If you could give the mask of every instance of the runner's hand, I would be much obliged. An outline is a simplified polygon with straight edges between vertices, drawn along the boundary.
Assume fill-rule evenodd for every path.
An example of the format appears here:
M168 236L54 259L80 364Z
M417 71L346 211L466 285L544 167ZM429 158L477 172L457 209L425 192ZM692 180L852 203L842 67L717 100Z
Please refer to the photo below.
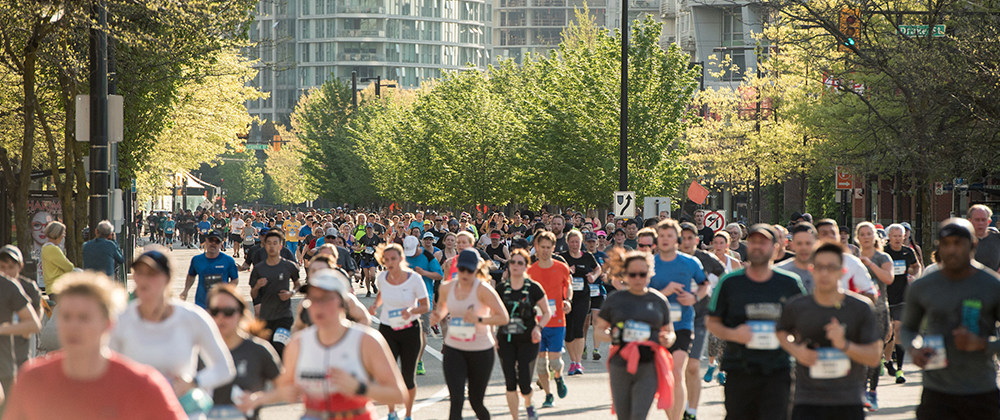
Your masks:
M350 396L354 395L360 383L353 375L343 370L335 368L330 368L328 371L328 381L333 385L333 389L337 390L340 393Z
M969 332L965 327L960 327L960 328L953 330L953 334L956 348L961 351L965 351L969 352L986 350L987 345L986 340Z
M667 331L663 331L661 330L658 336L659 342L662 347L668 348L672 346L676 340L676 336L675 332L671 330Z
M537 324L532 330L531 336L532 342L533 343L539 343L541 339L541 328Z
M752 330L749 325L744 323L738 326L734 330L733 339L732 341L745 345L749 343L752 339Z
M685 306L689 306L693 305L698 301L695 295L687 292L683 290L677 291L677 300L679 304Z
M184 291L179 295L179 299L183 301L187 301L188 291Z
M808 348L803 345L798 345L794 355L792 356L796 358L796 363L806 367L810 367L816 364L818 358L818 354L815 350Z
M928 360L931 355L936 354L934 349L924 347L926 348L914 349L910 353L914 364L923 369L928 361Z
M683 290L684 286L680 283L674 282L670 282L661 292L666 296L671 295Z
M262 277L263 278L258 279L256 284L254 288L255 288L259 289L264 287L268 284L268 280L267 279Z
M564 314L569 313L571 312L572 308L571 302L569 301L563 301L563 310Z
M846 345L845 330L842 324L835 318L831 318L831 321L824 328L826 332L826 337L836 349L841 349Z
M290 299L294 294L295 293L289 290L280 290L278 294L280 299L283 301L286 301Z

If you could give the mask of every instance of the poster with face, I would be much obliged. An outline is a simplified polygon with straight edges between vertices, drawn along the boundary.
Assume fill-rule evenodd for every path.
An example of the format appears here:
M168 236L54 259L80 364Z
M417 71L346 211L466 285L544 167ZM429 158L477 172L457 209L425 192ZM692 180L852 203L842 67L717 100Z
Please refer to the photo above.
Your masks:
M41 249L48 239L45 235L45 227L52 221L61 219L62 215L61 202L55 198L29 198L27 206L32 240L31 258L36 264L37 283L42 287L44 287L42 272L40 261ZM64 247L64 242L58 246Z

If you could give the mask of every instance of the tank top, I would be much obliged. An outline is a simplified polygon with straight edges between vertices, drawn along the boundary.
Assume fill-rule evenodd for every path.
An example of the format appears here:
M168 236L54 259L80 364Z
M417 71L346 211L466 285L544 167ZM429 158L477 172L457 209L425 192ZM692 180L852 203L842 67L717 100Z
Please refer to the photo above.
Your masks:
M374 406L369 398L354 395L354 390L338 390L329 382L327 373L330 368L336 368L345 371L364 383L370 383L370 377L363 365L361 343L364 336L370 333L362 327L352 325L338 342L330 346L324 346L319 342L317 326L312 326L302 331L299 352L295 372L295 384L301 387L306 395L305 406L307 410L326 411L344 411L353 410L368 406L374 412Z
M459 300L456 295L460 281L451 282L451 287L447 299L447 305L450 315L450 319L445 344L457 350L468 351L479 351L492 349L495 344L495 340L486 324L477 323L473 326L464 322L463 318L471 305L473 314L478 317L487 317L490 313L490 309L478 299L477 292L482 282L478 280L474 282L472 289L468 296L464 299Z

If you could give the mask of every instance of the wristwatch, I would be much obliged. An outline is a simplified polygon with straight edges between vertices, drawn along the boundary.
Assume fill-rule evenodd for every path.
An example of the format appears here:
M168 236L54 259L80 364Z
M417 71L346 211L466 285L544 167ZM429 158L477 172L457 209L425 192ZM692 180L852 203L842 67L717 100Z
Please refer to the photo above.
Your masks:
M366 395L368 389L367 384L363 382L359 382L359 383L358 387L356 391L356 395Z

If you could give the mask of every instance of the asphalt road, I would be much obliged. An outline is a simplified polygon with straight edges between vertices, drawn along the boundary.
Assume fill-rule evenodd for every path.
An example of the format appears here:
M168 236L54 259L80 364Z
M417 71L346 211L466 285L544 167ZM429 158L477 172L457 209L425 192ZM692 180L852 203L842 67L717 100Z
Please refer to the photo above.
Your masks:
M566 378L569 393L565 399L556 399L555 407L538 410L539 416L550 419L613 419L610 409L610 394L605 359L598 361L585 360L583 363L585 374ZM443 379L440 357L442 339L430 337L423 358L427 374L417 377L417 398L413 415L415 419L448 419L450 399ZM919 401L921 389L921 376L917 367L907 364L905 368L907 384L895 384L893 378L884 375L879 388L880 410L867 414L870 419L914 419L914 410ZM492 416L497 419L518 418L510 415L506 403L503 377L497 360L493 372L485 403ZM704 420L724 419L723 389L717 382L704 385L697 418ZM178 248L172 253L176 263L176 275L172 282L175 296L179 295L183 287L190 260L198 251ZM297 420L303 411L301 403L264 408L261 416L263 420ZM241 271L238 289L249 300L248 271ZM375 298L367 298L363 289L354 283L358 296L365 305L371 304ZM535 406L539 408L545 396L539 390L534 397ZM475 415L466 402L463 418L474 419ZM649 413L651 419L665 419L666 415L661 411ZM388 412L387 406L378 406L379 417L384 419ZM602 354L606 357L608 348L606 344L601 347ZM521 418L527 418L522 407L519 414ZM194 296L193 291L188 298L193 302ZM296 296L295 303L301 301L301 296ZM702 373L707 365L703 360ZM236 263L243 263L242 255ZM564 356L567 366L569 356ZM232 249L226 252L232 256Z

